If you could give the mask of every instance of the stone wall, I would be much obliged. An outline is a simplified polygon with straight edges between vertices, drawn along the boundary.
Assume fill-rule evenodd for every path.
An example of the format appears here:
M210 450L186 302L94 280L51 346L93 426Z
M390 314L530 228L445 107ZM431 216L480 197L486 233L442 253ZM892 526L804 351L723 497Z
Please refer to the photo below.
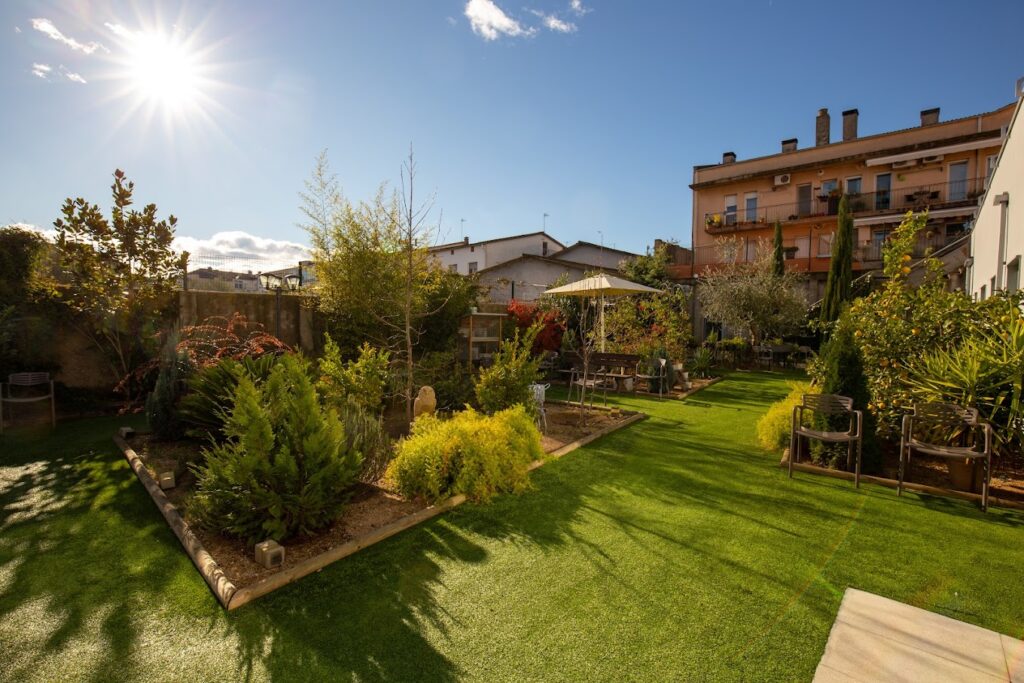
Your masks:
M214 316L229 317L237 312L243 315L251 322L260 323L266 331L277 336L292 347L310 354L315 354L318 348L316 331L315 310L309 297L296 294L285 294L234 292L179 291L179 326L194 325Z

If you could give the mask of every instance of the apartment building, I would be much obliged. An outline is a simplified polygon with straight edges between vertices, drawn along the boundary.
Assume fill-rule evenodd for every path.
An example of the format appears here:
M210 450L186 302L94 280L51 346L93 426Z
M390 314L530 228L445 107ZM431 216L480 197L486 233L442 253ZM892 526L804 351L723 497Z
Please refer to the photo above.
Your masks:
M546 257L565 248L563 244L545 232L541 231L475 242L471 242L467 236L463 241L440 245L430 248L431 254L450 270L463 274L471 274L527 254Z
M687 263L675 263L671 270L678 279L694 279L723 262L725 251L718 242L730 239L734 245L731 258L752 261L762 243L771 241L776 220L782 225L787 267L809 274L809 301L820 299L827 276L840 196L847 194L855 225L855 271L866 272L881 268L881 246L908 210L929 210L929 229L918 244L918 255L962 250L962 257L951 259L950 273L957 276L966 257L969 231L977 202L990 178L1015 105L1010 104L994 111L943 122L938 108L921 111L919 126L862 137L858 135L858 109L842 112L840 140L831 140L832 121L828 109L821 109L816 117L814 146L801 148L795 138L782 140L779 153L745 160L727 151L719 164L694 167L693 178L692 255Z
M966 290L977 299L984 299L998 291L1016 292L1021 286L1021 261L1024 254L1024 215L1021 204L1024 204L1024 122L1020 113L1024 105L1024 79L1018 82L1018 102L1003 145L985 193L980 200L971 239Z

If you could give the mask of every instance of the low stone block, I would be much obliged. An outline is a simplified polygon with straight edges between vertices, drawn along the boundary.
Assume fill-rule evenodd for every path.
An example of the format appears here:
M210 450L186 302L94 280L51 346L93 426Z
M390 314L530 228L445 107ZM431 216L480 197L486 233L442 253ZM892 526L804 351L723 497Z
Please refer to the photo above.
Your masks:
M274 540L267 540L255 545L255 561L264 568L273 569L282 567L285 556L285 548L281 546Z
M118 431L119 436L124 439L127 439L133 436L135 433L134 429L130 427L121 427Z
M166 490L174 488L176 484L175 476L174 472L164 472L159 474L158 478L158 482L162 490Z

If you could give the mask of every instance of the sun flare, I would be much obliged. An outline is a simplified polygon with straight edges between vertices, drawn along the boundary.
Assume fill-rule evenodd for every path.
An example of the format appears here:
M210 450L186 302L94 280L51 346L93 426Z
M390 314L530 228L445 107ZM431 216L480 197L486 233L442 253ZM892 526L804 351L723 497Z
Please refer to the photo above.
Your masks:
M155 32L135 33L131 41L127 61L132 87L143 100L173 110L181 110L195 106L200 90L199 66L196 56L188 50L187 46L171 37Z

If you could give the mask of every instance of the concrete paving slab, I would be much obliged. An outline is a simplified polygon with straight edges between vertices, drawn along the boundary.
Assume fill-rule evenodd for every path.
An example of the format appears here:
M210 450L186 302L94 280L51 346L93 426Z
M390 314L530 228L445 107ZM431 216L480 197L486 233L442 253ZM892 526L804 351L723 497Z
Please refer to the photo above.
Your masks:
M860 682L943 681L970 683L1011 682L1024 683L1024 642L995 632L859 590L850 588L846 592L814 679L816 683L840 682L852 680Z

